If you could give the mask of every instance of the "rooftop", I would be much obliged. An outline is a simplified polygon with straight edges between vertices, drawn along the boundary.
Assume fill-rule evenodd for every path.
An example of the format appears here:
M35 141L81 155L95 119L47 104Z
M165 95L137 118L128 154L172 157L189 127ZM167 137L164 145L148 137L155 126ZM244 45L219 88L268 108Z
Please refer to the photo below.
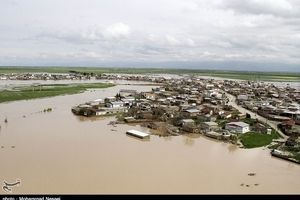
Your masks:
M209 126L217 126L219 125L215 122L205 122L203 123Z
M194 120L192 119L182 119L182 122L187 123L194 123Z
M230 125L242 127L248 127L249 125L249 124L242 122L229 122L231 123L227 123L227 125Z
M194 113L201 112L197 109L189 109L184 111L191 113Z

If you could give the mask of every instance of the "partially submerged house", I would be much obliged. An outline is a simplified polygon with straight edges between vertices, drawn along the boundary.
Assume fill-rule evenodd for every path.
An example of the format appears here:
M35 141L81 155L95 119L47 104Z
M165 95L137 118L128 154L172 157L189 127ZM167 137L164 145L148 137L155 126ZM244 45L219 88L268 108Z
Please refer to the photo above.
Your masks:
M201 128L204 132L215 131L219 129L219 127L217 123L215 122L204 122L202 123L201 124Z

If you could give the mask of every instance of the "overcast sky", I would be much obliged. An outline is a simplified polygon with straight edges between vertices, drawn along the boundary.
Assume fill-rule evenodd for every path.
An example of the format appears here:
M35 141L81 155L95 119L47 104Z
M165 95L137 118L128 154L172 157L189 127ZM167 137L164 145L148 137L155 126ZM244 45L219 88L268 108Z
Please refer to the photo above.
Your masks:
M79 66L127 66L180 67L218 69L262 70L300 71L300 0L294 0L25 0L0 0L0 65L56 65Z

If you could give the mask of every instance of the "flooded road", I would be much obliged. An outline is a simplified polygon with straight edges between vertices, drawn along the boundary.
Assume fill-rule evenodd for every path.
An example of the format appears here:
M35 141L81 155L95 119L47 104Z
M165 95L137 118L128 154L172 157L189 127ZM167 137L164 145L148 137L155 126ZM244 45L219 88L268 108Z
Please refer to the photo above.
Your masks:
M140 91L150 91L152 86L118 85L111 88L90 90L85 93L24 101L20 101L0 104L0 181L1 187L0 194L6 194L2 189L3 181L12 182L21 179L21 185L12 188L12 194L141 194L155 193L174 194L192 193L201 194L235 194L239 193L250 194L280 194L285 193L300 194L300 165L281 160L270 156L269 150L260 148L248 150L236 148L232 145L219 142L197 135L167 137L151 136L149 141L142 141L126 135L125 131L133 127L128 125L118 125L114 127L107 124L115 118L86 118L73 115L71 111L72 106L95 99L114 95L121 89L136 89ZM133 128L145 132L150 131L142 127L135 127ZM52 112L39 112L49 107L53 108ZM249 176L248 173L255 173L255 176ZM7 116L8 123L3 122Z

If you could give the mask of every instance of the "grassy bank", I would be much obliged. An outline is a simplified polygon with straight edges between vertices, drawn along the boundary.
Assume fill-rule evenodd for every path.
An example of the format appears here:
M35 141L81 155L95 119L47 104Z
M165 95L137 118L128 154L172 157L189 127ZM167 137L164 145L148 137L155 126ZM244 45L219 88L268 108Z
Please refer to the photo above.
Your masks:
M258 133L254 132L250 132L243 134L240 135L239 138L241 142L245 148L253 148L260 147L268 145L272 142L273 139L278 139L279 137L278 133L277 132L273 130L270 135L266 134Z
M201 76L208 76L224 78L246 80L250 80L273 81L300 81L300 73L294 72L295 73L281 72L265 72L245 71L211 70L184 69L158 68L119 68L97 67L0 67L0 73L15 73L38 72L61 73L67 73L71 71L86 73L94 73L98 74L105 73L118 73L135 74L158 73L181 74L191 74Z
M14 90L5 90L0 92L0 103L5 102L20 100L35 99L35 98L50 97L54 96L79 93L91 88L105 88L114 86L113 84L97 83L92 83L88 84L47 84L36 86L32 86L18 87L12 89Z

